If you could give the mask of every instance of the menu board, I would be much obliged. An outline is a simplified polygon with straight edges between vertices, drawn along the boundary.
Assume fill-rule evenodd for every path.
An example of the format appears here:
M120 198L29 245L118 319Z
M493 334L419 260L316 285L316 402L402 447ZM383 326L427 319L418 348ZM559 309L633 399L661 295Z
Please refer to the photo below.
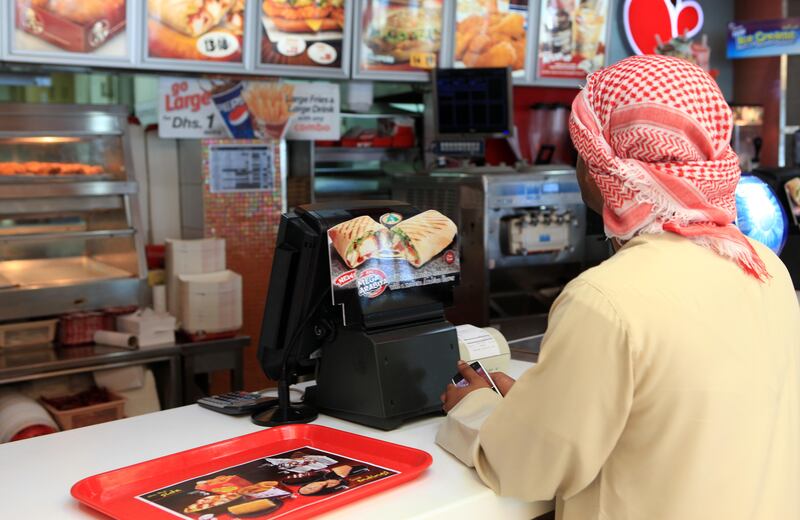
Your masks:
M581 79L604 66L605 60L607 29L609 9L608 0L543 0L539 35L539 53L538 78Z
M521 78L525 76L525 67L527 46L528 14L528 0L458 0L456 6L456 26L454 48L454 61L457 68L511 67L513 76Z
M421 71L435 68L438 64L442 29L442 0L364 0L360 44L360 71L393 71L398 72Z
M273 148L271 144L211 144L209 148L209 165L210 193L224 193L246 191L258 191L273 190L275 171L274 171Z
M12 43L13 50L28 53L67 56L74 58L127 60L129 55L127 32L127 9L126 0L14 0L14 23Z
M147 0L146 7L147 57L177 60L241 63L243 54L243 43L245 35L245 16L246 0Z
M304 514L303 509L382 480L399 475L398 471L306 446L298 449L272 455L209 474L200 476L140 495L137 499L176 518L231 520L243 518L270 519Z
M346 22L345 0L264 0L260 12L261 39L260 56L261 64L335 68L341 68Z

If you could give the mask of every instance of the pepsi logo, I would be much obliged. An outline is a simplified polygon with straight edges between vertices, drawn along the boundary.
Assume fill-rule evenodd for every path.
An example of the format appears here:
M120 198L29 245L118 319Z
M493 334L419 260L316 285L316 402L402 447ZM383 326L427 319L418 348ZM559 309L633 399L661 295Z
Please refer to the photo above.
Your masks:
M655 53L659 40L666 43L674 38L681 36L691 38L697 35L702 28L704 21L704 14L701 6L696 0L625 0L623 15L624 26L627 39L634 53L638 55Z
M232 125L236 126L244 123L249 117L249 111L245 105L239 105L232 110L229 115L229 120Z

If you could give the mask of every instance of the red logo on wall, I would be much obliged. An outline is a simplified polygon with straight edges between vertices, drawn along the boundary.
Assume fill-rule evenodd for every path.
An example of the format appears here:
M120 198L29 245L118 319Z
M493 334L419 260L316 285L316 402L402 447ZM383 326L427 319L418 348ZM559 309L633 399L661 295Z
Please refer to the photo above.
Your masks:
M653 54L659 42L668 42L674 38L681 36L691 38L699 33L703 25L704 19L702 7L694 0L625 0L623 17L627 39L635 54Z

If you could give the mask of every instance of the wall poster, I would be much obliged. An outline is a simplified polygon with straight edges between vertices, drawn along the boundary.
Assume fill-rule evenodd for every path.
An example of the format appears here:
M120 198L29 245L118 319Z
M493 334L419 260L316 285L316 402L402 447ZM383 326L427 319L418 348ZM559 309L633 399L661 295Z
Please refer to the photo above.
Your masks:
M537 74L539 78L572 79L581 79L604 66L607 41L607 29L609 9L609 0L543 0L539 32L539 60Z

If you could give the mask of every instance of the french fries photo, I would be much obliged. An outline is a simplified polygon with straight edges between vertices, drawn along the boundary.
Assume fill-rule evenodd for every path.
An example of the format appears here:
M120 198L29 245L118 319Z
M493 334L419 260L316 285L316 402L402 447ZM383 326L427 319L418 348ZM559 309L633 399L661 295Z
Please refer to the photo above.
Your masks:
M292 114L292 101L295 86L280 82L260 82L252 83L243 91L242 95L249 110L256 123L256 127L263 137L270 137L276 139L280 139L288 121Z

